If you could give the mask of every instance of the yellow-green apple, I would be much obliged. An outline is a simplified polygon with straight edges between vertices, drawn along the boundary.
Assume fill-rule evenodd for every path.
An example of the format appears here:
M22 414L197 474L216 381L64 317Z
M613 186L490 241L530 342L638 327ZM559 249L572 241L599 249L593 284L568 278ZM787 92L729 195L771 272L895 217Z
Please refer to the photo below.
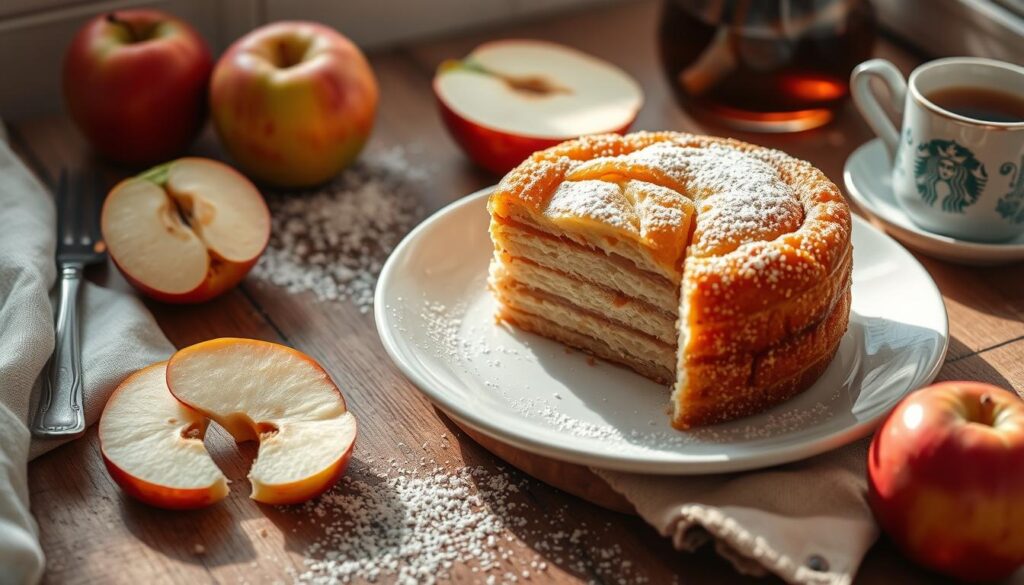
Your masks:
M278 22L256 29L235 42L216 64L211 83L210 105L217 130L224 145L243 170L259 180L285 187L311 186L328 180L354 160L369 137L373 125L378 99L378 86L372 70L362 53L351 41L333 29L320 24L305 22Z
M212 67L212 59L207 45L193 28L181 20L163 12L146 9L132 9L111 12L95 17L79 30L66 52L63 67L63 92L67 108L74 122L97 151L113 161L133 165L150 164L169 159L184 150L195 137L205 121L207 89Z
M167 369L167 386L177 399L211 418L231 433L238 442L259 440L257 457L249 473L253 499L268 504L287 504L305 501L329 489L343 473L350 459L356 436L356 420L348 410L341 392L321 366L305 354L281 345L249 339L222 338L208 341L180 350L171 357Z
M107 196L101 215L101 228L110 256L128 281L149 297L166 302L193 303L206 301L230 289L243 279L267 245L270 232L270 214L262 195L246 177L221 162L199 158L181 158L119 183Z
M212 460L204 447L203 438L208 422L206 417L175 399L168 390L166 383L166 361L143 369L130 376L117 387L107 402L100 420L98 432L103 459L112 478L128 494L148 504L169 509L189 509L207 506L224 498L228 492L228 481Z
M574 49L553 43L533 40L501 40L480 45L461 61L447 61L440 66L434 78L433 86L442 118L453 137L471 159L484 168L498 174L504 174L534 152L582 135L598 133L624 133L633 122L643 102L642 90L630 76L615 66Z
M991 385L974 382L943 382L915 392L902 401L886 419L871 443L868 462L869 501L882 528L906 554L922 565L960 579L975 581L1000 579L1013 573L1024 561L1024 403L1014 394Z

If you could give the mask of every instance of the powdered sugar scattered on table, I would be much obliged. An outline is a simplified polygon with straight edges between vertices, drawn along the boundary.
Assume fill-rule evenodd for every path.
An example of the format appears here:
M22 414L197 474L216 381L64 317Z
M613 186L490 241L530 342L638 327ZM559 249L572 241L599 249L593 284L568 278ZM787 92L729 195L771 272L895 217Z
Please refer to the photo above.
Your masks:
M272 234L267 249L251 273L256 277L282 287L292 294L311 290L320 301L351 301L364 313L371 307L378 274L386 258L407 232L421 219L423 214L413 187L425 180L426 172L409 164L402 150L397 148L367 155L329 184L311 191L268 194L267 201L272 213Z
M545 582L556 569L570 571L592 582L645 583L649 578L624 559L610 523L595 528L568 517L564 508L546 509L541 513L527 510L538 505L527 493L536 482L500 468L464 467L449 471L411 455L404 461L390 460L385 470L365 469L351 471L331 492L295 511L321 530L321 536L304 551L305 570L295 575L297 582L324 585L360 580L396 582L402 584L429 584L448 579L455 565L468 565L481 583Z

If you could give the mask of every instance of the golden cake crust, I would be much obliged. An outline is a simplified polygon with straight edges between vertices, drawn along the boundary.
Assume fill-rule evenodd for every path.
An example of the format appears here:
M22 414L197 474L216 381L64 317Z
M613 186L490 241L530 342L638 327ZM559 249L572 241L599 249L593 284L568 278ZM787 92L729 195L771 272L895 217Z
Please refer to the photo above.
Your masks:
M768 408L813 384L833 356L848 323L851 264L851 223L849 209L836 186L812 165L777 151L729 139L668 132L583 137L534 154L502 180L487 204L494 222L515 222L633 262L644 274L658 275L679 286L680 347L673 423L681 428L729 420Z

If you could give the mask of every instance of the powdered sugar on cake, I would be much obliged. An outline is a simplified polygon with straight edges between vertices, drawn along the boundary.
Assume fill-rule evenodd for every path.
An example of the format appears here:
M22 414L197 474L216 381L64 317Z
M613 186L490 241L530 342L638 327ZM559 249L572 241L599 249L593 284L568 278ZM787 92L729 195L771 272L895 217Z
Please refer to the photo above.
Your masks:
M587 181L567 181L559 185L549 200L545 214L553 218L569 218L605 224L624 230L636 230L636 215L630 202L624 198L618 185L602 181L589 180Z
M701 256L726 254L745 243L769 240L798 229L803 219L803 209L792 189L780 176L777 168L756 155L724 145L715 144L703 147L683 146L670 142L659 142L640 150L620 156L599 158L576 164L568 174L573 177L601 176L598 180L567 180L558 186L548 202L545 215L558 218L570 217L615 226L642 236L638 224L643 225L643 231L658 231L680 225L681 215L670 211L684 199L698 201L697 228L688 254ZM660 187L663 198L660 205L646 206L644 214L639 212L637 203L627 196L626 183L630 180L646 183L657 182L650 187ZM674 189L678 195L675 201L663 193Z

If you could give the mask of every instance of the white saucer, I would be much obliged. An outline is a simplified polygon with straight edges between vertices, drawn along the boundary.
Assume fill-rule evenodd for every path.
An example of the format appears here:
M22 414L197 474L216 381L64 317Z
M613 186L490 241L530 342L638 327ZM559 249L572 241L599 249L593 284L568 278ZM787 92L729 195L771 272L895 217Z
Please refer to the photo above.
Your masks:
M961 264L983 266L1003 264L1024 260L1024 234L1009 242L996 244L972 242L930 232L914 224L895 200L891 186L890 172L891 164L886 150L880 138L866 143L853 152L845 163L844 180L849 195L862 209L883 224L888 232L907 246L922 253L939 259Z
M662 474L693 474L744 470L788 462L830 450L868 434L904 394L931 381L941 366L948 342L946 313L940 294L926 271L903 247L858 217L854 224L853 314L836 358L816 384L801 395L769 411L737 421L683 433L670 427L666 412L669 390L619 366L590 359L555 342L494 323L494 302L486 286L488 264L493 248L487 234L486 190L467 197L437 212L406 237L384 266L375 296L375 319L382 343L399 368L440 408L479 431L498 440L547 457L609 469Z

